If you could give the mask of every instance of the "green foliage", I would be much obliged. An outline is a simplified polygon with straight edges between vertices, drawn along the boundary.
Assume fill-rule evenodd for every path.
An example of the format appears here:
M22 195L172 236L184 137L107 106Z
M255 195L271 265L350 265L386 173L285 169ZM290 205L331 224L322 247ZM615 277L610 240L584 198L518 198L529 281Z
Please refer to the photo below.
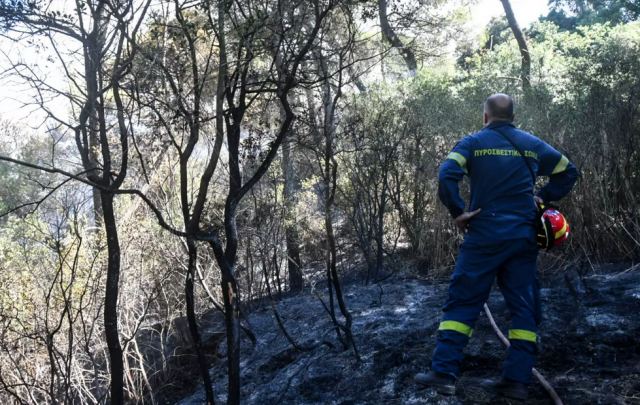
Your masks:
M536 33L529 46L532 55L534 88L531 95L523 95L516 80L510 81L509 76L517 77L519 58L514 40L492 52L479 55L472 63L475 67L465 77L466 84L487 94L498 90L514 94L519 102L517 117L519 125L535 133L567 154L581 169L583 177L575 193L563 203L573 221L575 241L584 245L586 251L606 259L638 257L637 235L640 230L637 220L637 191L640 186L639 182L637 145L640 140L640 80L636 73L640 68L640 24L634 23L613 26L600 24L581 27L575 32L562 32L555 24L537 24L533 29Z
M640 3L636 0L549 0L550 12L543 20L552 22L564 30L576 30L579 26L605 23L609 23L614 25L626 23L637 20L640 16Z
M568 155L582 170L583 177L575 192L561 204L572 222L575 245L602 259L631 259L640 256L640 225L637 211L640 182L638 145L640 141L640 44L640 23L582 26L575 32L568 32L551 23L539 23L533 27L529 45L532 58L532 91L523 95L519 76L520 56L516 42L511 38L491 49L482 49L451 69L425 69L414 80L378 87L353 106L360 111L356 116L366 124L367 117L382 115L387 119L371 122L364 143L397 136L398 144L391 175L394 204L405 237L415 254L426 259L430 265L447 264L451 259L450 222L436 198L437 167L457 139L481 127L482 101L493 92L507 92L516 98L516 125L536 134ZM374 174L382 161L378 158L358 162L359 171L366 167Z

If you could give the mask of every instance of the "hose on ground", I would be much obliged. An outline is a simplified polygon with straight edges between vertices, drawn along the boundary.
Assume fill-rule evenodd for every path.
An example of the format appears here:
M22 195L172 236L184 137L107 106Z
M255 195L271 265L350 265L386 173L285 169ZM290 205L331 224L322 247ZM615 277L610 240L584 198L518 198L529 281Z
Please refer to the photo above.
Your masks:
M563 405L562 401L555 390L551 385L537 369L533 368L532 373L549 394L555 405ZM494 331L499 338L502 342L507 348L510 346L510 342L504 335L497 325L487 304L484 304L484 309Z

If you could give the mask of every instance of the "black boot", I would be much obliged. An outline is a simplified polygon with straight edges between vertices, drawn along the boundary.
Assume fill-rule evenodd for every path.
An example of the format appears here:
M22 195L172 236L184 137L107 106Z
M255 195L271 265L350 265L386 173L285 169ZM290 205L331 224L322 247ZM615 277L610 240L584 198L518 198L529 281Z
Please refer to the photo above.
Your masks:
M451 375L434 371L430 371L427 373L418 373L414 378L415 382L422 388L432 387L438 392L444 395L455 395L455 385L456 379Z
M504 378L497 382L494 381L482 383L483 387L492 392L503 397L524 401L528 398L528 386L525 384L519 382L506 379Z

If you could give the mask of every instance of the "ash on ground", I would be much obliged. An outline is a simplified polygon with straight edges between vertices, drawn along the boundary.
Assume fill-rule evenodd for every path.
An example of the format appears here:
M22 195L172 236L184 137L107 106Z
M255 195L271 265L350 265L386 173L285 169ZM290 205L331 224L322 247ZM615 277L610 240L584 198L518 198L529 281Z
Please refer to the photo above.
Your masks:
M336 337L334 328L318 297L327 301L327 291L320 289L280 300L276 305L288 331L299 346L316 346L310 351L300 351L293 349L278 327L269 304L255 310L247 316L258 341L256 346L243 339L241 361L242 404L502 404L479 386L484 380L498 378L505 349L495 335L486 317L481 314L467 349L462 371L455 396L445 397L429 389L421 390L413 382L414 374L428 369L448 284L446 280L431 281L404 274L391 277L382 282L367 285L355 280L345 284L345 298L353 317L353 331L362 362L357 362L352 349L343 349ZM582 273L579 269L567 269L541 280L544 319L540 329L540 353L536 367L553 385L565 404L640 404L640 266L624 269L613 265L614 270L603 268ZM226 402L226 379L225 348L222 344L217 353L219 360L210 371L218 403ZM508 313L501 295L496 286L488 303L502 331L508 330ZM531 386L529 404L551 404L547 394L538 383ZM200 387L181 401L183 405L203 403L204 393ZM218 334L224 328L220 318Z

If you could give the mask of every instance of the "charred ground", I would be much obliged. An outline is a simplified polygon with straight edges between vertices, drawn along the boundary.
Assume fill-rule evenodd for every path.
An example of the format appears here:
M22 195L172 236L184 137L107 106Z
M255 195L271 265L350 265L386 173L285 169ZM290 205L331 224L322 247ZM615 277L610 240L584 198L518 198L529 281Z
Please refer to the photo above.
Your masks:
M353 327L362 360L358 365L351 350L342 350L329 319L316 295L325 293L320 283L310 292L278 301L277 307L285 322L288 331L299 345L316 345L315 350L299 351L292 348L278 328L269 304L255 310L248 317L258 340L254 348L247 339L243 345L242 368L243 404L422 404L426 403L449 404L500 403L478 387L482 380L498 377L505 351L492 330L486 316L482 314L469 344L456 397L443 397L430 390L418 390L413 381L414 374L428 368L440 317L440 307L447 293L447 278L428 279L406 272L400 272L380 283L365 285L355 277L345 285L346 298L354 319ZM540 354L537 367L552 384L566 404L640 404L640 346L637 341L640 331L640 266L610 265L596 268L572 266L541 276L544 319L541 328ZM217 399L222 403L226 398L225 363L220 359L210 370ZM492 293L489 305L503 331L508 327L507 311L497 287ZM528 404L546 404L551 402L542 388L534 383ZM180 402L185 405L203 402L203 391L201 387ZM218 348L218 358L224 359L224 344ZM209 331L216 329L213 315Z

